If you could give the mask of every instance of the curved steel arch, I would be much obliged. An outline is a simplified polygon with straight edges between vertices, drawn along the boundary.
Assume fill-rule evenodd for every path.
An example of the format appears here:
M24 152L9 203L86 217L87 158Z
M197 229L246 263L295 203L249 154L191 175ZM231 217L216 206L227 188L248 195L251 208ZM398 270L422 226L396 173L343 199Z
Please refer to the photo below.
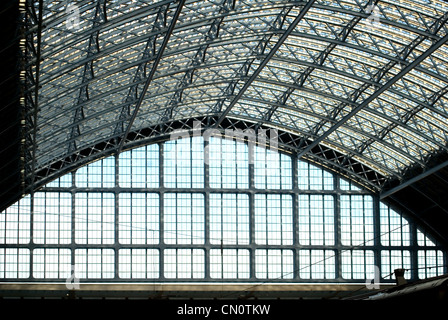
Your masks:
M304 157L317 159L380 192L389 180L399 179L406 170L417 165L426 169L428 156L448 150L446 142L438 137L448 137L448 113L443 111L448 85L448 70L442 65L447 61L448 5L440 0L424 7L411 0L396 5L387 1L280 1L245 2L236 0L210 1L162 1L150 4L128 0L104 1L78 1L80 30L67 30L66 24L68 17L64 3L52 4L45 0L35 2L28 0L22 15L25 22L23 117L24 184L28 190L33 190L51 177L83 163L80 159L92 159L127 148L145 137L167 136L169 129L156 131L155 127L173 128L187 122L185 115L206 119L206 127L223 129L236 123L252 128L277 127L294 138L284 143ZM319 124L295 125L307 120L306 115L319 119ZM350 145L339 137L348 133L355 134ZM314 105L327 110L326 114L315 114ZM366 9L376 5L378 17ZM431 112L441 119L430 119L425 112ZM425 121L425 131L418 130L420 121ZM428 141L424 148L414 141ZM380 20L374 25L367 25L374 18ZM363 129L360 119L370 127ZM347 49L350 57L343 57ZM302 104L298 99L309 100ZM283 72L276 77L275 71ZM288 117L289 123L281 122Z

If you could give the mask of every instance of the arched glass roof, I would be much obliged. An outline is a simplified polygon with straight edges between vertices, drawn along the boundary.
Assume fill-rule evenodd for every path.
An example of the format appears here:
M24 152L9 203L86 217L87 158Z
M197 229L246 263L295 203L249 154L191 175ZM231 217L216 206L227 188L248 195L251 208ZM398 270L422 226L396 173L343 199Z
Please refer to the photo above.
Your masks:
M101 0L95 1L40 1L22 0L21 5L25 28L22 49L24 59L22 104L24 108L23 124L24 180L29 191L85 162L129 148L139 140L162 137L179 128L192 129L191 119L199 120L203 128L278 129L280 147L292 149L298 156L319 162L378 192L388 180L400 178L410 167L426 168L430 155L447 151L448 119L448 25L448 3L438 0L376 1L355 0L263 1L236 0L182 1Z

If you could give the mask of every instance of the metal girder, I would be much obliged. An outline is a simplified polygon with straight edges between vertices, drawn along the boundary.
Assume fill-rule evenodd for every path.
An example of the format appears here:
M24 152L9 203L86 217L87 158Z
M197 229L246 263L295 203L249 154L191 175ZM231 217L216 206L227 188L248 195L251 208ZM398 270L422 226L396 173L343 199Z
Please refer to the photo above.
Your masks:
M318 145L313 151L313 155L315 156L320 153L323 155L329 153L329 151L332 147L341 153L337 156L332 154L332 167L338 169L338 171L347 171L350 167L351 163L341 163L344 157L341 152L350 152L350 149L343 145L336 142L330 142L331 147ZM257 133L260 128L274 128L279 129L283 132L291 131L290 127L282 124L266 121L262 123L262 126L252 118L239 115L236 119L248 124L247 129L253 130ZM283 148L291 150L294 152L300 151L300 138L298 139L294 139L288 140L288 145L282 144ZM374 163L377 169L381 169L381 171L386 173L391 176L398 177L395 173L388 168L378 163ZM372 165L371 160L360 154L354 155L359 159L358 163L362 162ZM295 129L293 131L296 136L302 137L305 132ZM320 157L320 161L325 158L325 156ZM363 169L364 171L368 171L368 169ZM363 184L367 184L365 180ZM364 167L367 168L368 164Z
M419 161L411 156L408 155L398 148L386 142L383 142L385 145L399 153L403 153L404 156L410 158L418 163ZM381 141L377 139L373 136L367 133L360 131L360 129L355 127L349 129L354 131L360 133L360 135L366 136L368 139L372 139L381 142ZM100 129L107 127L111 125L120 125L120 120L115 120L110 122L109 122L102 127L100 126L96 127L95 130ZM127 108L130 104L135 103L136 100L132 100L124 103L122 108ZM402 125L406 125L402 122L397 120L392 122L395 126ZM283 107L290 110L294 111L294 108L292 107L277 105L277 107ZM368 109L370 110L368 111L379 116L385 116L380 113L375 113L375 110ZM325 121L332 121L332 119L321 116L317 116ZM308 91L318 95L321 93L310 89L306 91ZM311 112L307 112L305 109L300 112L314 116ZM409 127L409 130L418 134L418 131ZM150 117L152 113L146 113L141 115ZM110 111L114 110L116 107L110 107ZM246 99L255 101L255 99L245 98ZM348 153L350 149L345 148ZM261 100L256 100L259 102L264 102ZM154 96L149 96L146 98L150 98ZM341 97L340 101L344 101ZM252 119L252 121L256 121L256 119ZM303 132L304 136L307 133ZM274 122L273 125L277 125ZM92 120L93 116L90 117ZM312 137L314 140L315 136ZM84 120L89 120L88 118ZM57 145L54 147L58 147Z
M393 68L396 63L392 60L373 76L373 81L379 89L365 101L361 103L362 107L355 107L350 114L346 116L317 140L322 141L339 127L356 113L366 106L383 92L390 87L429 56L446 42L446 39L439 40L439 41L419 57L411 63L412 67L407 66L396 76L383 86L380 85L380 80ZM404 48L398 55L398 61L406 61L407 58L417 46L429 37L426 35L420 35L409 45ZM434 22L428 31L434 37L448 19L448 15L445 14ZM365 91L369 86L369 83L365 82L361 87L352 94L352 101L356 101L364 90ZM336 119L337 115L347 106L343 104L336 107L332 115L332 118ZM316 134L323 126L325 122L321 122L314 130ZM314 142L304 150L302 154L313 147L316 143ZM367 145L361 150L364 151ZM350 153L347 158L351 156ZM306 138L304 140L305 143Z
M304 65L318 69L317 68L330 71L344 76L345 77L354 79L358 81L362 81L362 78L357 77L354 75L349 74L343 71L321 67L314 64L308 63ZM146 80L141 79L137 82L130 83L130 91L132 88L132 86L137 86L141 84ZM125 104L135 103L135 100L130 100L126 99L126 102L123 103L123 107L118 106L118 108L124 108L129 107ZM374 114L389 121L393 121L392 119L388 118L382 113L377 112ZM403 93L394 90L393 92L402 96L409 99L413 98L408 96ZM324 94L307 88L302 88L302 89L319 95ZM206 68L214 65L201 65L203 66L198 66L198 68ZM288 84L282 84L271 80L269 81L278 85L285 85L289 86ZM295 86L291 86L287 90L295 90L299 88ZM419 132L410 127L407 129L417 134ZM402 122L394 121L395 125L405 125ZM234 83L238 79L229 79L229 83ZM121 91L124 87L120 87L114 90L117 91ZM432 107L428 104L421 104L427 108ZM198 84L194 84L192 87L203 85L202 83ZM431 140L430 141L435 144L439 144L437 141ZM376 83L369 81L366 82L373 85ZM110 91L104 94L105 95L112 93L114 91ZM86 102L78 104L81 106L85 105ZM228 97L231 97L231 92L228 92ZM343 103L348 103L347 101L339 100ZM430 109L436 112L441 112L435 109ZM323 118L323 120L332 120L329 118ZM263 82L265 79L257 79ZM276 104L277 107L281 106L281 104ZM110 107L109 109L111 110L116 107ZM277 60L273 57L273 61ZM215 84L212 82L208 84ZM328 97L332 97L330 94ZM152 96L146 96L150 98ZM286 104L284 108L287 108ZM440 147L444 147L441 144ZM242 62L246 60L241 60ZM372 112L375 112L373 109Z
M425 31L410 24L401 24L395 20L384 19L383 17L381 23L406 30L421 36L425 36L429 39L436 39L436 37L433 33ZM370 15L362 11L353 11L346 9L345 10L343 5L337 6L331 6L320 3L315 3L313 7L320 9L338 13L341 13L353 16L359 18L365 18ZM146 8L141 8L122 17L116 18L105 24L102 30L106 30L111 27L127 20L135 19L143 17L147 14ZM294 6L305 5L307 1L290 1L283 4L286 6ZM130 39L116 46L118 47L132 45L137 39ZM57 50L61 51L76 43L74 42L67 42L57 49ZM70 65L65 68L60 68L57 73L70 71L68 68L79 66L75 63ZM164 3L169 3L173 1L165 1L158 3L157 6L161 5ZM87 32L96 32L97 30L93 29L80 35L85 36ZM54 54L58 51L50 51L45 55ZM439 20L439 24L443 26L443 21ZM325 41L331 41L334 39L325 39ZM97 59L97 56L92 56L92 59ZM84 61L81 63L84 64L88 62ZM143 35L141 39L146 38ZM379 52L377 53L380 55L383 53ZM313 37L313 35L309 35L307 36ZM366 49L360 47L361 50ZM108 51L104 51L106 54Z
M161 45L158 51L150 72L143 87L139 97L128 124L116 151L118 155L121 151L129 133L141 105L144 97L149 86L153 78L158 65L163 55L165 49L174 30L175 26L185 2L185 0L180 0L175 13Z
M80 135L81 132L78 124L83 121L84 117L83 106L81 105L89 100L89 88L88 83L95 77L93 64L94 60L88 59L89 62L85 64L81 77L81 86L79 90L78 98L74 107L74 112L73 123L77 125L71 128L70 139L71 141L68 146L68 153L70 153L77 149L76 142L76 137ZM100 51L98 42L99 26L107 21L105 6L106 6L106 0L98 0L95 9L93 20L93 28L98 28L98 31L90 34L87 51L87 58L88 58Z
M282 35L275 45L270 51L251 76L245 83L243 87L233 99L224 111L222 112L215 125L216 128L224 119L250 86L255 80L263 69L268 63L278 50L283 44L286 40L290 34L296 27L304 17L314 4L315 0L310 0L300 11L300 12L294 20L288 27L287 29Z
M112 125L118 124L120 123L116 121L112 121L105 125L106 127ZM369 110L369 112L371 112L379 116L385 116L380 113L374 110ZM398 121L394 121L395 125L403 125L403 123ZM391 148L398 152L403 152L396 148L397 147L392 146ZM136 101L131 101L131 102L124 104L123 107L126 107L131 103ZM409 130L414 131L417 135L418 133L416 130L409 127ZM321 118L324 120L330 121L332 119L326 118ZM321 94L318 92L313 91L315 90L310 90L310 92L314 92L316 94ZM94 129L100 129L104 127L99 126ZM402 153L405 157L409 157L406 153ZM372 138L371 136L367 134L367 138ZM110 107L111 112L115 107ZM354 128L355 132L358 129ZM63 143L60 145L62 146L65 144ZM150 117L149 113L146 114ZM285 108L289 108L286 105ZM56 144L55 147L59 147ZM349 152L349 149L347 149L347 152ZM377 164L375 165L382 166L378 164ZM148 96L149 98L152 96ZM415 160L417 159L412 159Z
M366 80L353 74L348 73L344 71L330 68L307 62L301 62L301 65L331 72L356 81L369 83L371 85L377 85L376 83L370 80ZM420 131L408 126L401 120L392 119L386 115L370 108L366 108L364 109L387 121L391 121L394 126L402 126L417 135L420 135ZM434 108L433 105L436 101L434 103L415 101L417 103L423 108L429 109L429 110L442 116L446 115L439 110ZM406 99L413 101L417 99L395 89L390 89L391 92ZM286 100L284 103L281 101L277 101L277 103L269 103L276 109L283 106L286 109L292 109L286 105ZM439 146L441 148L448 148L447 146L437 141L427 137L428 141ZM324 94L321 92L312 90L312 89L302 87L301 91L314 92L318 96ZM292 92L299 88L286 84L282 84L289 87L287 92ZM322 118L323 121L332 121L331 118L320 115L313 115L316 117ZM437 100L444 96L444 89L433 95L437 95L441 96ZM336 99L336 95L334 99L343 103L349 103L348 101L344 101L341 99ZM262 83L265 79L258 79ZM394 104L390 99L388 103ZM428 101L433 100L430 97ZM245 97L246 100L251 98ZM274 57L273 61L277 61ZM279 82L277 85L281 85ZM300 111L304 113L304 110Z
M332 133L336 130L351 118L351 117L364 108L371 102L378 97L384 92L408 73L415 67L446 43L448 40L448 35L445 36L432 45L431 47L411 63L404 68L395 76L382 86L366 99L355 107L346 115L342 119L338 121L328 130L317 139L304 148L299 154L299 158L309 151L318 144L324 140ZM354 100L355 102L359 94L355 94ZM342 110L344 106L337 111Z

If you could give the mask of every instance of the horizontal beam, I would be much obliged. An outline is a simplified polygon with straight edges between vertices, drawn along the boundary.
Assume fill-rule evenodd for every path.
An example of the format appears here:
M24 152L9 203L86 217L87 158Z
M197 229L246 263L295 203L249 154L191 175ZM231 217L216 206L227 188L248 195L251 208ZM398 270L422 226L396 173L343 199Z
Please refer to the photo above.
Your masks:
M446 161L442 163L406 181L395 187L386 191L381 193L380 195L380 199L382 200L403 189L423 179L447 166L448 166L448 161Z

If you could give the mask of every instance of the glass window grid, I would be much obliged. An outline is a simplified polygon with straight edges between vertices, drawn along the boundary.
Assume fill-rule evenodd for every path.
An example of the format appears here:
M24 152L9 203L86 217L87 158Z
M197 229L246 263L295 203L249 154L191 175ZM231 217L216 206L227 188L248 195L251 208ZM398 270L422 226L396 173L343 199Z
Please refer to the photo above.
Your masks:
M53 192L38 192L34 194L33 219L33 242L39 244L67 244L71 243L71 235L72 223L71 219L72 211L72 197L71 193Z
M206 147L208 151L206 156L208 156L210 188L231 188L233 189L248 188L249 184L249 159L248 146L247 144L239 143L234 140L210 137L208 145Z
M70 277L72 271L71 266L71 250L64 248L37 248L33 250L33 277L39 279L65 279Z
M155 188L159 187L159 144L152 144L143 147L129 150L120 154L120 159L118 168L119 176L118 180L121 187L126 188Z
M291 157L281 153L263 147L254 147L254 180L255 188L262 189L292 189L292 164Z
M148 249L128 248L118 250L119 257L118 266L119 273L119 277L123 279L156 279L160 277L160 255L158 249Z
M381 278L384 279L393 279L393 274L395 269L404 269L408 270L411 269L411 254L409 250L381 250L381 268L382 266L381 273L382 271ZM411 278L411 272L405 272L404 276L407 280Z
M176 193L166 193L164 196L164 240L166 244L205 244L205 223L204 200L204 194Z
M370 279L374 279L375 275L375 265L374 250L346 250L341 253L342 272L341 273L343 279L354 279L359 280Z
M31 197L28 195L20 200L16 203L0 213L0 244L26 244L30 242L31 226Z
M0 248L0 279L25 279L30 277L30 250L25 248Z
M275 280L286 279L294 279L294 258L292 250L280 249L256 249L255 252L255 266L256 278L261 279L271 279Z
M74 274L80 279L110 279L115 278L115 253L113 249L103 248L83 248L79 249L75 249L75 255Z
M396 212L389 207L381 203L380 204L380 224L381 244L387 246L410 246L410 227L408 221Z
M109 188L115 186L115 157L109 157L107 158L98 160L78 169L75 176L76 186L78 187L101 188Z
M250 244L250 225L249 202L249 196L246 194L220 194L210 193L210 235L209 239L211 244L218 245L222 244L229 245L229 244L246 245Z
M298 272L301 279L336 279L336 269L335 265L336 261L336 256L334 250L318 250L320 249L306 250L299 250L299 265Z
M89 279L144 280L142 256L144 251L155 253L159 244L157 238L173 242L163 244L167 249L159 251L158 262L147 267L146 278L155 280L188 279L213 279L251 281L274 278L281 273L277 256L281 249L288 253L285 264L287 271L292 267L291 278L284 277L282 281L312 280L317 281L359 281L364 273L369 278L373 277L373 262L379 263L383 274L402 264L409 269L408 252L411 256L412 273L408 271L407 276L427 277L443 273L445 256L439 245L414 226L408 225L404 218L363 191L349 183L350 187L342 185L340 180L336 191L333 175L303 161L296 161L298 173L294 174L294 165L285 177L298 177L296 187L273 189L268 192L251 186L238 185L233 192L216 193L227 186L221 182L229 177L218 177L221 183L210 188L211 193L206 188L200 193L188 193L174 180L174 185L184 191L162 192L166 175L151 178L155 184L147 186L155 192L149 193L140 187L141 177L131 180L139 183L127 185L127 192L113 189L112 174L116 169L107 164L118 164L116 171L120 172L120 156L101 160L101 165L90 164L89 170L79 170L74 173L60 178L49 184L39 193L29 196L0 214L0 276L12 279L57 279L55 266L50 258L46 260L46 256L56 256L52 254L46 254L44 248L35 248L32 254L36 258L31 266L29 249L17 248L1 248L2 238L6 240L6 230L11 244L27 244L30 240L38 246L43 238L39 222L30 230L31 221L38 221L39 213L37 209L42 208L49 212L54 212L57 201L73 222L75 229L58 226L50 219L47 230L53 234L58 230L69 231L76 236L62 237L57 244L54 236L44 237L48 244L56 247L62 254L59 277L65 276L69 261L73 259L78 277ZM130 203L136 199L135 215L142 219L143 199L150 194L160 196L160 204L164 204L167 194L172 203L158 208L153 197L150 205L154 224L147 226L146 231L165 231L152 239L143 237L120 234L121 231L136 230L136 225L121 224L120 217L123 208L130 209ZM264 239L257 236L256 229L264 224L255 220L257 214L268 220L278 221L278 207L284 205L286 209L280 214L287 216L287 225L296 228L286 232L287 236L268 236ZM201 218L192 231L186 225L192 226L185 213L180 214L180 226L161 228L162 218L170 217L170 210L177 206L177 202L183 208L195 208ZM390 233L382 238L381 247L373 246L373 224L371 216L374 201L378 201L381 234ZM78 226L81 220L85 222L86 216L79 216L80 211L88 212L96 208L89 217L93 222L91 232L102 236L89 238L87 229ZM62 247L65 243L78 245L79 232L92 248L79 248L75 250L72 258L68 258L68 249ZM157 170L163 170L163 164L159 156L166 143L151 149L151 160ZM204 176L203 166L197 164L195 173L199 178L191 180L190 186L200 180L199 187L204 188L204 183L212 174ZM233 244L221 240L230 240L225 237L215 237L213 233L225 231L235 233L235 226L238 230L237 243ZM343 241L363 241L371 250L358 250L347 255L347 248L354 245ZM246 144L232 142L227 149L239 156L240 150L249 150ZM133 248L119 248L117 266L113 257L115 248L93 248L99 244L106 246L127 245ZM101 192L111 189L110 193L86 192L77 189L93 186L101 180ZM175 240L167 235L178 229L189 236ZM223 215L215 211L238 209L238 223L233 215ZM416 243L422 249L418 251L412 246L410 235L413 231L417 233ZM203 159L199 149L190 145L190 155L196 152L195 159ZM91 168L100 168L102 173L110 176L99 178L92 172ZM340 217L341 233L335 234L334 223ZM87 200L87 196L93 199L91 208L87 208L80 199ZM361 218L367 221L367 232L360 232ZM336 250L341 252L341 270L338 270ZM216 204L222 197L226 199L227 206L221 208ZM199 195L199 204L194 205L189 197ZM304 217L300 215L300 210L307 208L311 214ZM46 262L50 270L48 274L43 274L42 269ZM323 202L328 211L323 213L318 210ZM322 241L334 250L322 250ZM213 218L220 215L222 219L213 226ZM238 260L238 273L230 262ZM247 168L248 180L256 175ZM139 159L144 157L141 150L135 153ZM327 177L320 185L316 177ZM302 235L304 230L309 230L308 239ZM205 250L203 246L208 240L211 247ZM413 255L418 262L418 266L412 265ZM303 205L305 197L313 205ZM308 219L308 227L303 226L303 218ZM338 210L332 198L341 203ZM131 272L133 260L138 267ZM201 247L177 248L178 245ZM17 216L21 223L16 227L8 227L17 224ZM270 212L261 214L257 208ZM380 260L372 259L377 252ZM211 159L216 158L211 147ZM260 200L265 202L264 206L258 206ZM219 265L220 257L230 257L223 260ZM120 174L116 186L125 187L119 183ZM229 244L239 248L226 248ZM132 174L142 175L138 170ZM302 249L297 251L296 243ZM196 138L202 147L203 142ZM84 178L87 182L79 184ZM190 166L191 174L195 169ZM266 250L257 247L266 246ZM362 258L360 252L366 252ZM153 214L158 211L163 215ZM400 256L403 262L398 263ZM396 227L399 231L391 231Z
M204 154L203 149L204 145L204 141L202 137L192 137L190 138L182 138L174 140L170 140L164 143L164 162L163 166L164 170L164 177L165 187L170 188L204 188Z
M164 276L168 279L172 278L179 279L203 279L205 276L205 254L203 249L165 249L164 256Z
M254 207L255 217L255 242L260 245L293 245L293 224L292 195L266 194L256 194Z
M334 228L335 220L334 195L314 195L303 194L298 195L299 243L302 245L334 245L335 241L335 232Z
M299 161L297 165L298 166L298 170L297 174L298 178L298 188L304 190L334 190L334 179L333 174L307 162Z
M81 192L76 194L75 199L75 242L78 244L113 244L115 237L115 195L111 193L90 192L86 193Z
M417 254L418 264L417 269L418 267L418 277L422 279L426 278L431 277L439 276L445 274L444 269L444 255L442 251L438 250L418 250Z
M375 239L374 232L373 203L373 197L369 195L340 195L340 202L341 236L341 241L343 245L351 246L368 245L373 245L374 239Z

